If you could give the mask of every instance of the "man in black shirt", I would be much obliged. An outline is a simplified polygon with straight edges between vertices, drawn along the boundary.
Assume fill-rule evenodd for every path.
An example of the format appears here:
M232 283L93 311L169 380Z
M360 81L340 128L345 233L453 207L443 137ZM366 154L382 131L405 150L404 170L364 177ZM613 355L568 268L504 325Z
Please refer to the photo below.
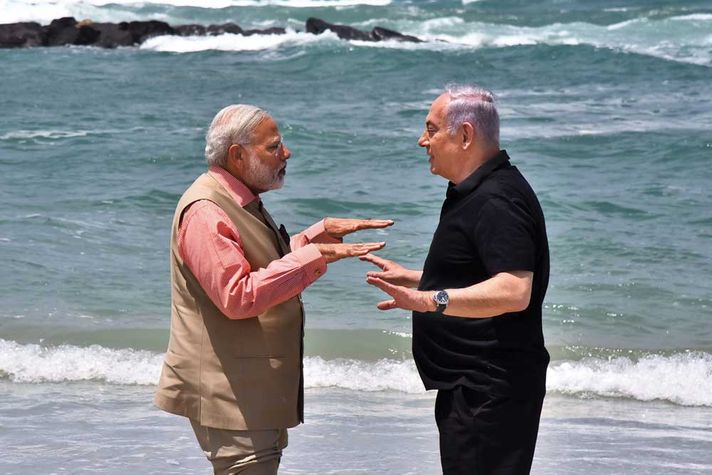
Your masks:
M393 297L377 305L380 310L401 308L413 311L413 355L426 389L438 389L435 416L440 435L440 449L443 472L449 474L528 474L531 468L545 388L546 369L549 361L542 334L542 304L548 284L549 256L544 217L535 193L499 145L499 119L492 93L475 86L451 86L432 103L419 144L427 150L431 172L449 180L446 197L422 273L373 255L361 257L381 268L380 272L368 272L367 281Z

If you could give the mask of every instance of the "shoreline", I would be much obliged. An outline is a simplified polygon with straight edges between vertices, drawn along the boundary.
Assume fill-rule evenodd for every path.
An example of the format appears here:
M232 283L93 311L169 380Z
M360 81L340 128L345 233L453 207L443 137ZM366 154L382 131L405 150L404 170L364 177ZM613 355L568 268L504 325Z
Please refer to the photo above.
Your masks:
M164 413L151 405L153 387L98 387L90 383L17 384L0 381L0 387L7 396L0 414L0 420L7 429L0 434L0 472L9 474L33 472L108 473L196 473L208 470L209 465L195 442L190 426L184 418ZM712 416L712 408L685 408L667 404L605 399L597 400L548 394L545 400L532 473L556 475L608 473L688 474L712 469L712 428L706 423ZM285 451L280 473L375 473L422 474L439 473L437 430L433 418L433 393L410 395L388 392L367 393L331 388L307 389L305 423L290 430L288 447ZM45 456L39 459L27 457L29 446L42 450Z

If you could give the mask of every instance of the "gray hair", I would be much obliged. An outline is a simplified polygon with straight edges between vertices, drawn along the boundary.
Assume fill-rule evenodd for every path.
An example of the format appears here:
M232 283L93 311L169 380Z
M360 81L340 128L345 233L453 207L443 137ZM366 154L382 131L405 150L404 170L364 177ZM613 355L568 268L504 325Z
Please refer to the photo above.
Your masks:
M253 132L262 121L269 116L267 112L257 107L251 105L238 104L225 107L216 114L206 134L205 157L209 166L225 166L229 147L233 144L247 145L251 142Z
M493 93L476 85L448 84L445 89L451 99L447 107L447 124L448 132L452 135L466 122L471 123L484 142L490 146L499 148L499 118Z

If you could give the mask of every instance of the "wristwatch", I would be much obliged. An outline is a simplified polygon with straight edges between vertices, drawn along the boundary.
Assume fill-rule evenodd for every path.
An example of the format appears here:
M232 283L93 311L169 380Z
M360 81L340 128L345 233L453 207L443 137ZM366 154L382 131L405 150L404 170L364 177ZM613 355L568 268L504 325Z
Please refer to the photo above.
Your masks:
M439 290L434 293L432 297L434 302L436 303L437 307L435 311L437 313L442 313L446 308L449 303L449 297L448 293L444 290Z

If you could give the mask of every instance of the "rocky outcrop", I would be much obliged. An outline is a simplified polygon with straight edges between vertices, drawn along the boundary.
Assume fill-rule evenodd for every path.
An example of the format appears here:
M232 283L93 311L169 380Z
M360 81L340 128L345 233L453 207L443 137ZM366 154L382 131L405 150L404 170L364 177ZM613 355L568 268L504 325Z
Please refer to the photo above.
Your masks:
M43 36L42 27L39 23L31 22L22 22L24 23L0 24L0 47L9 48L30 47L43 45Z
M79 29L77 26L78 22L72 17L65 17L53 20L50 24L42 28L43 40L43 46L60 46L77 44L76 42L79 35Z
M139 21L115 23L95 23L89 20L78 21L72 17L64 17L53 21L48 25L40 28L40 45L45 46L88 45L110 48L137 45L149 38L155 36L176 34L175 30L165 22L153 21ZM6 46L6 42L0 38L0 47ZM12 27L13 23L9 25L0 25L0 30L3 28ZM37 46L26 41L22 46Z
M374 27L370 34L377 41L393 40L397 41L408 42L412 42L419 43L423 41L418 38L410 35L405 35L399 32L380 27Z
M246 36L249 36L257 34L264 35L273 35L284 34L286 33L286 29L279 27L269 27L271 28L261 29L263 30L257 29L246 30L242 33Z
M92 31L97 36L94 42L84 43L85 45L89 45L106 48L111 48L131 46L135 44L133 35L128 28L128 23L123 22L118 24L112 23L93 23L81 27L82 30Z
M113 23L108 22L96 23L89 20L78 21L72 17L63 17L52 21L49 25L43 26L33 22L6 24L0 24L0 48L16 48L20 47L82 45L106 48L113 48L139 45L149 38L164 35L193 36L219 35L227 33L246 36L258 34L263 35L278 35L287 33L283 27L243 30L239 25L232 23L209 25L190 24L174 26L156 20ZM413 42L421 42L418 38L376 26L371 32L365 32L346 25L333 24L317 18L309 18L306 23L306 32L316 34L331 31L337 34L339 38L348 40L377 41L389 40Z
M318 18L311 17L306 20L306 32L314 34L320 34L329 31L336 33L339 38L350 40L374 41L372 37L368 33L346 25L332 24Z
M336 24L332 24L318 18L311 17L306 22L306 32L314 34L320 34L326 31L331 31L337 34L339 38L348 40L375 41L391 40L409 42L421 42L421 40L413 36L402 34L396 31L380 27L376 27L370 32L365 32L346 25Z

